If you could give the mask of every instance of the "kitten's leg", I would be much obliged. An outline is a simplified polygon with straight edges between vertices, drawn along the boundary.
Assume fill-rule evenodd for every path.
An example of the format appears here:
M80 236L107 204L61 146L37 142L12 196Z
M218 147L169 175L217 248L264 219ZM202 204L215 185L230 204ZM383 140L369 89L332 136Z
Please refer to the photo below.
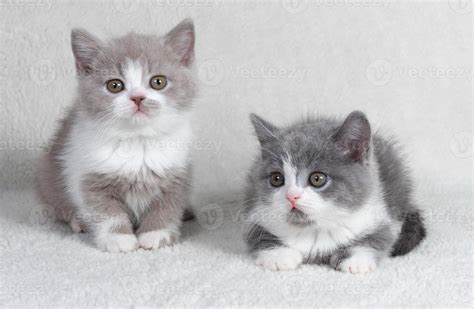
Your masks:
M48 221L54 221L68 223L73 232L77 233L85 231L84 225L80 220L77 214L76 208L70 200L68 195L64 189L64 179L61 173L61 168L57 162L58 160L53 156L54 152L58 152L57 148L61 145L56 143L53 147L53 150L48 153L42 158L36 181L36 190L42 202L43 210L38 214L40 215L39 219L41 223Z
M133 232L133 227L129 215L126 210L127 209L119 197L120 193L119 186L116 179L110 178L104 175L92 174L85 177L82 183L82 194L85 206L81 208L82 221L86 223L88 229L92 234L97 247L102 250L116 253L119 252L128 252L138 249L138 242L136 237Z
M361 273L365 273L370 272L376 269L378 261L381 257L381 254L372 248L370 247L365 247L358 246L347 249L343 254L339 253L332 256L331 260L331 264L338 270L355 274Z
M251 252L256 254L256 264L265 268L272 270L289 270L297 268L303 262L303 257L301 253L294 249L284 246L278 238L278 237L269 232L259 225L252 225L246 239Z
M147 213L143 217L137 230L138 239L140 246L145 249L155 249L174 244L179 239L180 233L180 229L185 208L187 205L187 176L184 172L178 176L175 176L171 182L165 187L161 188L161 194L150 206Z
M353 242L352 246L338 250L330 257L330 265L334 268L341 271L355 274L360 273L366 273L375 270L379 261L383 258L388 256L391 248L395 240L395 236L393 230L388 225L379 228L374 232L354 241Z

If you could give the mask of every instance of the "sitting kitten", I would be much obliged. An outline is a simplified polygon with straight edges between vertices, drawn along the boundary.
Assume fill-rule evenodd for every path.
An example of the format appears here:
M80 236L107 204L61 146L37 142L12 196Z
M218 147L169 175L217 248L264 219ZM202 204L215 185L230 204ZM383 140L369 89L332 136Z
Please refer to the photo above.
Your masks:
M101 250L113 252L127 252L138 248L153 249L172 244L179 238L181 221L186 204L189 178L191 133L190 118L191 104L196 92L193 64L195 35L192 21L184 20L167 34L161 37L131 34L105 42L99 40L84 30L73 30L71 37L78 75L79 94L70 112L63 122L53 141L52 147L44 159L39 175L39 192L49 211L57 220L69 223L74 232L90 231L96 244Z
M369 122L362 112L352 112L343 123L332 119L307 120L285 128L278 128L255 115L251 117L261 148L261 155L251 170L246 211L248 233L246 240L251 251L256 254L256 264L274 270L296 269L301 263L327 264L335 269L353 273L363 273L374 270L382 257L404 255L416 247L425 236L425 230L420 213L412 199L411 181L393 142L376 135L372 137Z

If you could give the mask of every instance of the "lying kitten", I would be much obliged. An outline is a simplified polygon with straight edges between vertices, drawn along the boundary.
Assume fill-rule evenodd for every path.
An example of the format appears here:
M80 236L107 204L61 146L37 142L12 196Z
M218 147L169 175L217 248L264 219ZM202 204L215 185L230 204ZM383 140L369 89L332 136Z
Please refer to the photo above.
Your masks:
M98 248L112 252L127 252L138 248L153 249L173 244L179 238L181 221L186 202L190 164L189 145L191 140L190 109L196 91L193 64L195 35L192 21L184 20L167 34L161 37L131 34L105 42L99 40L84 30L73 30L71 35L79 82L79 94L70 112L63 122L53 141L52 148L45 157L39 175L39 188L41 196L49 211L57 220L69 223L74 232L90 231Z
M379 261L386 256L404 255L417 246L425 236L425 230L420 213L412 199L411 181L394 143L376 135L372 137L369 123L362 112L352 112L343 123L332 119L322 119L309 120L284 128L278 128L255 115L251 117L261 148L261 156L253 166L250 176L246 213L248 228L246 240L251 251L256 254L256 264L274 270L296 269L301 263L327 264L335 269L353 273L364 273L375 269Z

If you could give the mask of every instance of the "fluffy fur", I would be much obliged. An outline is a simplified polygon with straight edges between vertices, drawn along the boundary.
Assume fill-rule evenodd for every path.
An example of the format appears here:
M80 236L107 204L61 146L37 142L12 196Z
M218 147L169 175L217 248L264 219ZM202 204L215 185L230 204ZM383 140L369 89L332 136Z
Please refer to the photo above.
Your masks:
M190 20L184 20L166 35L160 37L131 34L105 42L98 39L84 30L77 29L72 31L72 46L78 72L79 94L68 116L62 122L49 152L45 155L38 178L40 194L51 216L57 220L67 222L75 232L90 231L97 246L102 250L114 252L125 252L141 248L152 249L171 244L178 239L182 216L186 205L190 163L189 147L191 140L190 111L196 91L193 63L195 38L193 25ZM150 87L150 78L161 74L167 78L167 86L159 91ZM122 80L124 87L123 91L116 93L107 90L107 82L114 79ZM133 97L142 97L140 105L135 103Z
M273 270L294 269L302 263L326 264L338 270L354 273L363 273L374 270L380 260L385 257L406 254L419 244L425 236L425 230L420 212L412 199L412 184L395 143L376 134L372 136L370 124L362 112L353 112L342 122L336 119L322 118L303 121L288 127L278 128L255 115L251 117L261 148L261 156L257 159L250 172L245 213L247 227L246 240L251 252L255 254L257 264ZM309 178L314 171L324 173L328 178L322 187L311 186ZM284 184L275 188L270 179L275 172L284 176ZM296 202L291 201L296 196Z

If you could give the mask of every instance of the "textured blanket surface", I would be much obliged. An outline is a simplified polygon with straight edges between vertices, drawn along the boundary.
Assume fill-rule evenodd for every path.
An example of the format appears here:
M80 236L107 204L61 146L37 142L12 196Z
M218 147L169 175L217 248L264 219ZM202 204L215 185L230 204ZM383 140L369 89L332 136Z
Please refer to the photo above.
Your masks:
M30 0L0 2L0 306L63 306L128 305L201 306L452 306L473 307L473 213L472 162L473 158L472 69L472 1L316 1L296 0L262 1L185 0L147 1L135 0L85 1ZM197 34L196 65L200 94L195 103L193 160L194 170L192 203L198 219L184 224L182 239L177 245L155 251L139 250L129 254L100 253L92 244L87 234L72 234L69 227L46 221L34 195L33 180L37 163L56 127L56 121L67 109L75 95L75 73L69 35L72 27L82 27L104 39L131 31L163 34L186 16L194 19ZM256 267L244 246L239 215L246 173L258 151L247 114L255 112L276 123L286 124L308 114L345 115L355 109L364 110L374 127L396 137L404 147L407 160L415 180L416 197L423 209L428 228L428 238L410 255L384 261L374 273L356 276L313 265L304 265L295 271L271 272Z
M262 306L266 305L287 306L412 306L443 305L472 306L473 281L472 218L472 196L466 194L471 188L464 187L451 190L448 196L434 195L431 187L423 192L424 202L432 207L426 213L429 235L426 241L409 255L384 261L375 272L364 275L355 275L338 272L322 266L305 265L294 271L275 272L259 269L246 252L238 219L238 203L214 203L203 208L195 220L184 224L182 241L175 246L154 251L139 250L128 254L111 254L101 252L94 248L86 234L72 234L69 227L45 222L42 214L30 206L36 204L34 197L29 191L2 191L1 204L13 208L24 206L31 209L21 216L26 220L10 217L1 219L0 262L1 287L0 304L37 306L50 305L123 305L211 306Z

